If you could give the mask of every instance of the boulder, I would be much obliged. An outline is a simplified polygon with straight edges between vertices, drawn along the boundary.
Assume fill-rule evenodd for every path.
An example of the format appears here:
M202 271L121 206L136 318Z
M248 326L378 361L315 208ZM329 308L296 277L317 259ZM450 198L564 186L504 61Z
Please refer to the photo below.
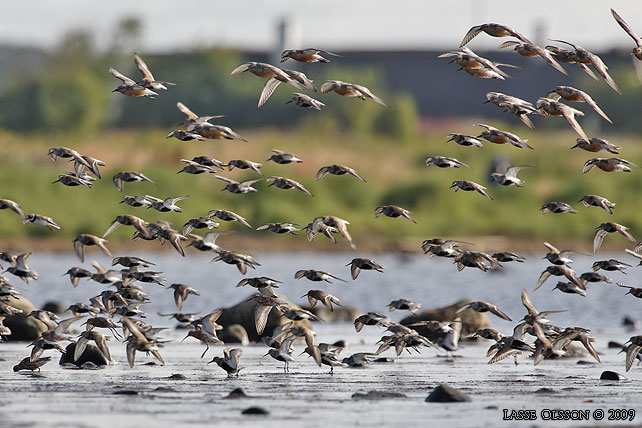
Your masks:
M73 361L73 359L76 343L70 343L66 348L66 352L62 354L59 363L61 365L68 364L72 364L80 368L84 364L91 363L98 367L108 365L108 362L104 356L96 346L89 343L77 361Z
M474 301L471 299L465 299L448 306L437 308L424 310L404 318L400 323L406 325L422 321L451 321L457 316L456 311L463 306ZM473 333L478 329L490 328L490 320L486 313L481 313L471 310L466 310L459 314L462 321L462 325L461 336L462 338Z
M331 311L325 306L318 304L316 307L304 306L303 309L310 311L321 319L326 322L348 322L352 323L358 317L364 313L357 308L341 306L343 307L334 307L334 311Z
M472 400L468 395L457 389L445 384L441 384L434 389L428 396L425 401L428 402L467 402Z
M260 342L262 336L271 336L273 330L280 325L291 321L282 316L281 312L274 308L270 311L265 329L263 333L259 335L256 330L254 313L257 303L253 300L245 299L232 307L223 308L223 313L216 322L224 328L220 337L223 342L238 343L239 339L233 334L226 335L224 331L235 324L237 324L244 328L250 341ZM310 328L310 323L307 321L298 321L293 324ZM299 306L288 301L287 303L292 309L300 309ZM287 301L283 295L279 297ZM226 342L225 338L229 339Z
M11 330L12 334L4 338L9 341L34 341L38 339L43 332L47 330L46 325L32 317L25 316L38 308L22 295L15 297L9 297L7 303L14 308L22 310L23 314L7 316L3 323L7 327Z
M613 380L615 381L626 380L626 377L616 372L610 371L603 371L600 377L600 380Z

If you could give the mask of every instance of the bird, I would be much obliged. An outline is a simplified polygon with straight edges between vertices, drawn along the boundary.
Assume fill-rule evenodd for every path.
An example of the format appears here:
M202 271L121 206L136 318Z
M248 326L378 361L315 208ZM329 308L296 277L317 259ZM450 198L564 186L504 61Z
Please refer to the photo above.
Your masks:
M50 217L37 214L27 214L23 220L23 224L31 223L37 225L47 227L51 231L62 229L59 225L55 223L53 219Z
M120 172L113 176L113 181L115 185L120 192L124 192L123 191L124 182L141 182L146 181L151 183L156 185L156 183L141 173L135 172Z
M479 193L492 201L493 199L486 191L486 187L474 182L466 180L456 180L452 182L450 187L455 193L459 190L468 191L475 191Z
M630 167L634 167L639 168L639 166L631 162L624 159L618 158L594 158L587 161L583 166L582 173L586 173L595 167L596 167L606 172L630 172L632 171Z
M617 286L623 288L628 288L629 290L625 295L631 294L633 296L638 298L642 298L642 288L636 287L631 286L620 283L616 283Z
M198 327L194 330L191 330L183 340L189 337L193 337L204 343L206 347L205 351L201 354L202 359L209 349L209 344L223 344L223 341L218 338L216 331L222 327L215 323L223 313L223 309L218 309L203 317L195 323Z
M578 89L568 86L557 86L545 95L545 97L556 101L562 98L567 101L576 102L585 102L590 106L601 116L610 123L613 123L611 119L603 112L589 94Z
M293 351L292 344L298 337L293 335L280 342L275 342L275 344L278 344L276 348L271 348L264 356L270 355L270 356L278 361L284 362L284 372L289 372L289 363L295 361L292 355Z
M354 321L355 331L360 332L364 326L368 326L375 325L380 328L387 327L389 326L390 320L384 315L379 313L373 312L369 312L366 314L364 314L356 318Z
M383 272L384 267L379 264L373 260L362 258L355 258L345 266L350 266L351 275L353 280L356 280L362 270L375 270L379 272Z
M577 147L586 151L593 152L607 151L614 154L619 154L620 147L610 143L606 140L600 138L592 137L588 141L581 138L578 138L575 145L570 148L572 149Z
M8 209L12 211L18 215L24 220L26 219L26 215L18 203L8 199L0 199L0 209Z
M166 91L167 89L166 85L172 86L176 85L175 83L163 81L159 81L155 79L146 63L142 59L137 53L134 53L134 58L136 66L143 76L142 80L136 83L141 85L146 88L151 89L155 91L161 90Z
M570 281L574 284L583 289L585 289L585 286L576 275L574 271L569 267L565 265L551 265L546 268L541 274L537 282L534 290L536 290L551 276L564 276Z
M189 220L184 224L183 229L183 235L188 236L193 229L206 229L204 228L211 229L216 228L221 224L214 219L207 217L199 217L197 218L193 218Z
M612 14L616 21L625 32L635 41L636 47L632 49L631 55L635 56L638 60L642 60L642 39L638 35L634 33L630 27L617 12L613 9L611 9Z
M509 64L496 63L477 54L467 47L461 47L461 51L452 51L439 55L438 58L453 58L449 63L456 62L465 71L472 76L482 78L489 78L501 80L505 80L505 77L510 77L509 75L499 68L499 66L504 66L518 68Z
M585 132L576 120L576 116L584 116L584 113L553 99L544 97L539 97L536 102L536 106L539 112L546 117L550 115L564 117L578 135L585 140L589 139Z
M250 62L239 65L230 74L234 75L249 71L251 73L259 77L269 78L259 98L258 107L261 107L269 98L280 82L287 83L298 89L302 89L302 87L296 80L283 70L273 65L259 62Z
M586 298L586 292L585 288L579 286L571 282L565 282L559 281L553 289L553 290L558 289L562 292L569 294L578 294Z
M214 209L209 211L205 217L211 218L212 217L216 217L224 221L237 221L242 224L252 229L252 227L246 220L246 219L239 215L231 211Z
M475 138L483 138L490 142L497 144L510 144L516 147L521 148L525 148L534 149L526 143L529 140L522 139L515 134L506 131L502 131L496 128L489 125L483 124L475 124L472 126L479 126L487 129Z
M337 175L343 175L347 174L352 176L358 179L363 182L367 181L361 177L355 170L349 167L341 165L334 164L327 166L321 167L318 171L316 175L316 181L320 180L328 174Z
M555 265L565 265L573 262L568 256L574 252L570 250L565 250L561 251L548 242L544 242L544 244L549 251L544 258L548 260L551 263Z
M235 159L229 161L227 165L230 172L235 168L244 169L250 169L260 175L263 175L259 168L261 168L263 164L242 159Z
M486 312L490 312L499 317L503 319L509 321L513 320L496 306L496 305L489 303L481 301L475 301L462 306L457 311L458 314L468 309L478 312L482 313Z
M158 94L144 86L143 84L139 83L117 71L117 70L112 67L109 67L109 73L113 76L122 81L122 84L111 92L119 92L126 96L141 97L145 97L150 99L154 99Z
M331 279L337 280L343 282L348 282L338 277L326 272L310 269L306 270L298 270L294 275L294 279L300 279L304 277L312 281L324 281L330 283L332 283Z
M231 193L238 194L245 194L259 191L255 188L251 186L263 179L258 179L239 182L235 180L225 177L218 175L213 176L218 179L227 183L225 187L220 190L223 191L227 190Z
M308 195L313 197L314 195L309 191L300 183L292 179L287 178L278 176L271 176L266 179L266 181L271 184L267 185L270 186L274 185L278 188L286 190L291 189L296 189Z
M96 246L102 250L106 254L110 257L113 257L109 249L105 246L106 240L97 236L89 234L80 234L73 240L74 246L74 251L81 261L84 262L84 250L85 246Z
M101 236L104 238L116 229L121 225L129 226L133 226L139 234L143 237L148 239L152 239L152 233L149 227L149 224L142 219L132 215L126 214L117 216L105 233Z
M456 133L451 133L447 135L448 140L445 142L454 141L459 145L466 146L483 147L483 143L477 139L479 137L476 137L464 134Z
M422 249L424 250L424 254L429 254L431 258L432 256L444 257L456 257L460 252L459 247L458 249L459 244L466 242L451 240L444 240L437 238L438 239L425 240L422 244Z
M162 212L182 212L182 209L175 204L178 202L187 199L189 196L170 197L165 199L161 199L154 197L150 195L145 195L145 199L146 199L151 203L148 207L156 210Z
M627 372L629 371L638 354L642 348L642 336L633 336L624 344L624 348L626 353L625 367ZM14 369L15 372L15 366Z
M620 261L615 259L609 259L607 260L599 260L594 262L592 266L593 270L597 271L601 269L608 271L619 271L623 273L629 267L632 265Z
M628 240L632 242L636 241L635 239L628 231L629 228L617 223L611 222L603 222L596 228L596 232L594 238L594 253L596 253L599 249L605 236L609 233L617 232L624 236Z
M575 50L574 57L575 62L586 65L592 65L595 69L605 80L610 87L616 92L621 95L621 91L616 83L608 73L608 68L599 56L590 52L577 44L561 40L554 40L552 41L563 43L571 46Z
M491 257L495 259L499 262L509 262L514 261L522 263L527 259L525 257L513 252L496 252L491 255Z
M181 159L181 162L184 162L186 164L181 170L176 173L179 174L183 172L196 175L204 173L216 173L216 170L210 166L200 164L200 163L185 159Z
M309 290L306 294L300 297L305 297L307 296L309 304L313 308L315 307L318 300L332 312L334 309L332 304L334 304L341 307L341 301L336 297L324 291L320 290Z
M130 368L133 368L135 360L135 351L150 353L162 364L164 364L164 360L160 354L159 349L160 345L156 339L152 337L148 339L148 335L143 333L133 321L127 317L123 317L121 320L124 326L129 333L126 340L127 343L126 348L127 358Z
M173 137L181 141L204 141L206 138L197 133L193 132L189 132L185 130L172 130L165 138L171 138Z
M26 283L31 279L38 280L38 273L34 270L29 268L27 264L27 260L32 255L31 251L28 251L17 256L15 261L15 265L9 267L4 271L10 273L18 277Z
M281 64L289 59L304 63L318 63L316 62L325 63L329 62L331 61L323 57L323 55L328 55L332 56L341 57L342 56L331 52L319 49L313 48L307 48L303 49L292 49L283 51L280 58Z
M83 186L91 189L92 182L89 180L79 176L74 172L67 172L67 173L59 175L57 180L51 183L54 184L59 182L64 185L70 187ZM90 177L88 174L86 177Z
M187 126L194 124L199 124L207 122L212 119L216 119L225 117L224 115L204 116L200 117L187 107L186 105L179 101L176 105L179 111L185 115L186 119L181 122L180 125Z
M471 168L468 165L454 158L439 156L430 156L425 159L426 166L434 165L440 168L458 168L462 166L466 168Z
M81 333L75 347L74 352L73 361L77 361L81 357L87 346L90 341L94 341L96 344L99 351L105 358L107 362L111 362L112 358L108 348L106 340L109 339L101 333L97 331L91 330L86 330Z
M532 44L529 40L516 31L504 25L493 23L487 23L485 24L477 25L470 28L460 44L460 47L464 46L476 36L482 32L494 37L507 37L511 36L516 38L525 43Z
M279 297L268 297L256 294L245 301L253 301L255 305L254 310L254 314L255 326L257 334L261 335L264 331L267 324L268 317L273 307L278 306L286 305L287 301Z
M281 150L273 149L272 151L273 153L267 161L272 161L278 164L282 164L299 163L303 162L301 158L293 154L282 151Z
M579 202L583 203L585 207L595 206L601 208L610 214L613 214L613 209L616 204L603 197L596 195L585 195Z
M462 270L466 267L475 267L485 272L489 270L493 270L499 267L502 267L501 263L488 254L482 252L464 251L456 255L453 263L457 264L458 271Z
M535 165L517 165L515 166L509 166L504 174L502 174L495 172L491 173L491 180L501 185L508 186L512 186L523 187L524 181L517 177L517 173L522 169L535 167Z
M484 103L491 103L519 117L521 121L531 129L535 129L534 125L527 115L530 114L537 113L537 110L533 104L529 102L516 97L497 92L488 92L486 95L487 101Z
M392 301L387 305L390 312L397 310L407 310L413 313L415 313L421 308L421 304L412 301L407 299L397 299Z
M322 84L320 89L321 93L326 93L332 91L340 95L348 97L356 97L365 100L369 98L382 106L389 107L382 99L376 96L366 87L356 84L335 80L328 80Z
M135 207L147 207L151 206L152 202L148 199L147 200L144 196L134 195L136 196L131 196L125 195L124 197L123 195L123 200L118 203L124 203L130 206Z
M566 203L562 202L548 202L541 206L540 211L542 215L548 212L555 213L578 213L573 207Z
M200 251L217 251L222 250L220 246L216 244L216 239L223 233L219 232L208 232L202 237L198 235L190 234L186 235L193 239L187 246L191 246L195 248Z
M29 357L27 357L22 360L16 365L13 368L13 372L17 372L21 370L29 370L32 372L36 370L40 371L40 367L52 360L50 355L46 357L38 358L33 360Z
M78 267L71 267L64 275L70 275L70 280L73 286L76 288L81 278L89 278L92 276L92 272L82 268Z
M271 223L265 224L256 228L256 230L268 230L278 234L290 233L296 235L301 229L297 228L298 224L289 222L282 222L280 223Z
M255 266L260 266L260 265L253 256L241 252L235 251L229 251L220 249L216 251L218 255L211 262L222 261L225 263L236 265L240 273L244 275L247 273L247 268L249 267L255 270Z
M239 348L225 348L223 351L224 357L215 357L207 364L214 362L221 368L226 371L228 378L234 376L238 377L239 373L242 368L239 365L239 361L242 354L243 350Z
M173 294L174 296L175 303L179 312L182 310L183 302L187 299L190 294L195 295L200 295L200 293L195 289L187 285L183 284L179 284L175 283L168 287L174 290Z
M304 108L308 108L317 110L321 112L326 105L320 101L309 96L303 93L295 92L290 100L287 101L286 104L293 103L298 106Z
M248 141L229 127L221 125L215 125L206 121L202 122L197 121L188 125L186 129L189 132L198 134L207 139L215 139L238 140L245 142Z
M375 209L374 217L378 218L382 215L393 218L402 217L416 224L416 222L410 215L411 212L405 209L395 205L383 205L385 206L380 206Z
M527 42L511 41L507 41L498 46L500 49L505 48L512 47L515 52L524 57L530 58L539 56L541 57L556 69L566 75L568 75L568 73L555 59L547 49L541 47Z

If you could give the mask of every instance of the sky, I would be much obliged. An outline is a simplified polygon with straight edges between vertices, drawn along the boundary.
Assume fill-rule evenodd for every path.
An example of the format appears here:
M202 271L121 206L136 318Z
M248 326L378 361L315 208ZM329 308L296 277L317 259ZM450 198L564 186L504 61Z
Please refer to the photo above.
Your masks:
M234 1L206 0L114 0L104 1L66 0L55 2L48 0L22 0L2 3L4 19L0 29L0 43L52 47L66 31L83 28L94 32L99 47L107 44L118 21L126 17L136 16L143 21L143 35L141 45L132 48L149 53L160 53L214 45L255 50L272 50L278 43L278 23L286 16L292 22L302 47L314 47L328 50L377 49L455 49L470 26L488 22L495 22L510 26L535 42L542 39L559 38L575 42L590 50L598 51L615 47L633 48L633 40L616 24L609 11L612 6L629 23L637 34L642 35L642 4L637 0L596 1L592 0L539 0L532 2L495 0L454 0L448 1L414 0L385 1L373 0L325 0L321 2L312 0ZM486 36L478 37L470 47L482 49L498 47L501 40Z

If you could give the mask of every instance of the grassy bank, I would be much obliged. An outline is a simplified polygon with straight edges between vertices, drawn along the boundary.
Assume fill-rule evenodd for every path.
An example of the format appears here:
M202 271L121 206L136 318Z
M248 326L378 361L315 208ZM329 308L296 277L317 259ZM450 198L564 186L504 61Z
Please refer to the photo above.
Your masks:
M211 209L228 209L243 215L254 226L269 222L291 221L305 225L318 215L335 215L351 221L350 230L357 242L367 242L372 247L405 246L410 238L443 236L502 236L522 241L591 241L596 226L605 221L614 221L630 227L634 237L642 237L641 171L636 169L631 173L605 173L597 169L581 175L582 164L589 158L606 155L570 149L577 137L571 132L530 131L524 127L508 129L529 140L535 151L487 143L482 149L445 143L448 132L476 133L480 130L467 122L449 124L403 140L375 135L352 135L340 133L317 122L287 133L271 129L252 131L237 130L250 142L209 141L196 143L165 139L167 130L150 130L137 132L111 131L93 136L73 137L27 137L6 133L0 134L0 196L18 201L26 211L51 216L63 229L55 232L33 225L22 226L20 219L8 211L0 211L0 241L53 237L68 242L81 232L102 235L116 215L130 213L151 221L164 218L180 228L189 218L201 216ZM316 196L310 197L298 191L266 187L265 180L256 184L257 193L238 195L219 191L225 184L209 175L176 174L182 167L181 158L191 159L195 155L209 155L226 162L232 159L246 159L263 163L264 176L279 175L298 180ZM59 174L72 169L65 159L50 162L46 152L53 146L65 146L106 161L102 178L90 189L51 184ZM488 191L496 200L491 201L475 193L450 191L452 180L467 179L486 185L491 163L500 158L513 165L533 164L537 167L522 170L519 175L527 184L522 188L488 185ZM163 213L118 203L124 195L191 196L180 204L184 213ZM641 141L626 137L601 135L622 148L621 157L642 165ZM314 178L319 167L335 163L354 167L368 182L363 183L349 176L327 176L317 183ZM418 225L402 219L374 218L374 208L385 203L399 205L412 211ZM119 171L141 171L157 183L127 183L123 194L118 192L110 178ZM443 169L425 166L424 158L431 155L453 156L470 165L471 169ZM618 204L611 216L599 208L584 208L578 201L585 194L599 194ZM273 239L278 245L298 247L302 238L253 231L242 239ZM305 161L301 164L281 165L265 161L275 148L297 154ZM577 208L578 214L540 214L539 209L547 201L565 201ZM221 174L239 180L258 178L258 174L235 170ZM121 227L111 235L110 241L129 240L131 228ZM250 231L239 224L222 223L220 230ZM615 241L625 247L622 237L607 237L606 242Z

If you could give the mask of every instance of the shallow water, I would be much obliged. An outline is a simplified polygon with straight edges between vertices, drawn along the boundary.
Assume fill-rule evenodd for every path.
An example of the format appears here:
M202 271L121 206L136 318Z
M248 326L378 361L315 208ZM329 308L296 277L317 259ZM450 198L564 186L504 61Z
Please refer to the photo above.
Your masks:
M29 354L24 343L0 343L0 426L81 427L144 426L307 426L400 426L435 426L560 425L560 421L543 421L542 409L591 410L590 420L565 422L568 427L599 424L592 413L603 409L605 416L600 424L615 423L607 420L609 409L634 409L637 415L631 424L642 424L642 367L634 366L626 375L628 380L618 382L598 380L602 370L624 373L624 355L606 347L609 340L624 342L634 333L619 327L624 314L639 316L642 302L614 285L617 280L636 286L640 269L630 267L628 275L608 272L614 284L591 284L586 298L551 291L557 280L553 277L537 291L531 291L545 265L539 255L529 257L525 264L507 263L501 272L486 273L468 268L459 273L451 261L416 255L377 255L371 256L386 268L384 273L364 271L356 281L349 280L348 263L355 253L325 254L304 253L300 254L255 254L261 266L247 276L265 275L284 282L279 290L296 303L306 303L299 297L312 288L321 288L339 297L345 305L368 311L386 312L387 302L402 297L422 303L424 308L446 305L465 297L494 302L516 321L526 313L520 301L521 288L526 288L538 310L569 309L549 317L559 326L581 326L592 329L602 364L577 365L577 360L546 360L536 367L525 357L517 367L511 358L489 366L485 355L489 342L463 345L456 358L443 358L433 348L396 357L391 349L382 355L395 358L395 363L372 365L365 369L336 368L334 377L329 375L327 367L319 368L306 356L297 356L290 373L283 373L283 364L263 355L267 349L259 345L244 346L240 378L228 379L218 366L205 364L213 355L221 355L224 346L212 346L204 359L199 358L204 347L194 340L179 342L185 332L169 330L161 336L172 340L161 350L166 366L146 366L155 359L138 353L134 370L126 364L125 345L112 339L109 350L120 363L100 370L68 370L51 361L37 374L13 373L12 366ZM198 289L202 295L188 297L183 312L210 311L218 307L231 305L247 297L252 290L234 287L242 277L234 266L208 262L211 257L192 253L185 259L173 253L137 254L155 263L169 284L180 281ZM106 287L84 279L75 290L63 274L70 266L90 266L89 261L83 265L71 254L34 253L29 265L39 272L40 279L21 287L21 292L39 306L46 301L83 302ZM314 324L319 342L348 341L344 356L356 352L373 352L383 331L371 326L356 334L351 324ZM173 322L154 314L175 311L171 290L152 284L142 284L153 300L146 308L155 326L174 326ZM431 390L443 382L467 392L473 400L469 403L443 404L423 402ZM350 281L346 283L324 284L292 279L295 271L306 268L325 270ZM405 394L408 398L373 401L352 400L352 394L374 390L392 391ZM503 410L536 410L536 421L503 421ZM508 335L515 324L491 316L491 325ZM593 258L577 257L574 267L578 274L590 270ZM270 411L269 416L244 416L241 410L257 405ZM223 397L240 385L251 397L238 400L227 400ZM184 374L185 380L168 380L173 373ZM392 312L393 321L401 319L407 312ZM137 391L139 395L115 395L122 390ZM95 258L107 266L110 261L102 255ZM612 256L634 264L625 254ZM305 347L300 343L294 347L296 356Z

